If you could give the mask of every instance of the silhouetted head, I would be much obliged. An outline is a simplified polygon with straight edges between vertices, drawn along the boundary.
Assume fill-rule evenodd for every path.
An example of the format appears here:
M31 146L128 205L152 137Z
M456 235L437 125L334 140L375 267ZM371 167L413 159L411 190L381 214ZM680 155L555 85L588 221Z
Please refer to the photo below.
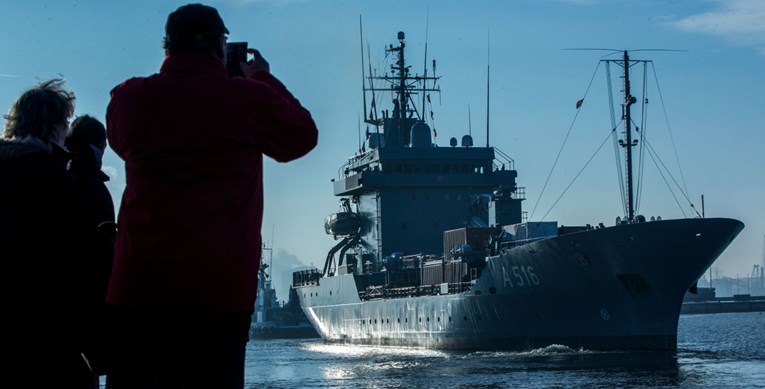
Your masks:
M29 137L35 138L45 143L63 144L64 137L68 128L68 120L73 115L75 95L63 88L64 81L60 79L53 79L42 83L24 92L13 105L8 114L4 116L6 123L4 138L9 139L21 139Z
M106 147L106 131L104 125L98 120L88 115L84 115L76 118L72 123L67 133L65 140L65 145L68 150L76 150L86 148L93 146L103 151Z
M229 32L216 9L202 4L186 4L169 14L165 27L164 48L168 55L191 54L209 55L221 60L224 56L223 49L226 37Z

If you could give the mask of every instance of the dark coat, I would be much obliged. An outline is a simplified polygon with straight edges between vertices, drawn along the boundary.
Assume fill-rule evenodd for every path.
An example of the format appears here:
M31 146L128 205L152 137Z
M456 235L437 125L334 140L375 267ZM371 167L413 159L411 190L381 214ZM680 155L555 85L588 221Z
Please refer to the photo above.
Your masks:
M41 352L40 347L47 349L82 351L94 318L100 311L104 295L103 240L78 195L73 180L66 171L67 153L55 145L52 149L37 142L0 141L0 306L3 310L0 333L5 350Z
M108 228L104 223L115 223L115 212L113 200L105 184L109 180L109 176L102 172L100 160L96 155L90 145L83 145L82 148L78 148L70 149L72 159L69 164L69 171L75 181L75 187L84 203L89 214L95 223L103 228Z
M310 114L276 78L264 72L250 79L229 76L221 63L211 58L195 55L177 55L166 58L158 74L128 80L114 89L107 113L107 132L110 146L125 162L127 184L120 207L114 265L107 302L116 305L218 312L250 312L254 304L261 249L261 227L263 211L262 165L264 155L283 163L307 154L317 143L318 131Z

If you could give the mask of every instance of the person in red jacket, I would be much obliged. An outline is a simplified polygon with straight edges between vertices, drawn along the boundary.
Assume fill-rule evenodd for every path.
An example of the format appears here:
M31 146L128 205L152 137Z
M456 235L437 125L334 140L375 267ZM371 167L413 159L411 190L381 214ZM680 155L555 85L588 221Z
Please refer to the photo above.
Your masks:
M158 74L130 79L112 89L107 115L107 133L110 146L125 161L126 185L119 211L114 264L107 297L114 318L112 360L106 377L109 388L186 387L242 388L243 384L244 355L256 292L261 250L261 228L263 209L263 155L284 163L306 155L317 143L318 131L310 114L270 72L269 65L257 51L249 50L254 59L239 65L245 77L230 76L225 69L227 29L215 8L199 4L183 5L168 16L164 41L166 57Z

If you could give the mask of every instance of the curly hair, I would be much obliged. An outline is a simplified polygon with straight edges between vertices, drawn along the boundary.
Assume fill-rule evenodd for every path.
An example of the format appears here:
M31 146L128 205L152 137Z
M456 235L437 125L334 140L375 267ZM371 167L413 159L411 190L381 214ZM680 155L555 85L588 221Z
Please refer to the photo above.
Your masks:
M64 79L52 79L41 83L23 93L13 105L8 114L3 116L7 121L3 138L9 139L31 137L47 142L54 141L57 134L56 126L67 121L74 113L75 94L63 88Z

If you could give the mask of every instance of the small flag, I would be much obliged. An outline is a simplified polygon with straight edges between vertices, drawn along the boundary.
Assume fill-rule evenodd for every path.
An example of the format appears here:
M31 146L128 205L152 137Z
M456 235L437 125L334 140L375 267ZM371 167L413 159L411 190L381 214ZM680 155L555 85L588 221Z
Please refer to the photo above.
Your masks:
M435 126L433 129L433 134L434 138L437 137L437 132Z
M584 99L584 98L580 99L576 102L576 109L578 109L582 106Z

